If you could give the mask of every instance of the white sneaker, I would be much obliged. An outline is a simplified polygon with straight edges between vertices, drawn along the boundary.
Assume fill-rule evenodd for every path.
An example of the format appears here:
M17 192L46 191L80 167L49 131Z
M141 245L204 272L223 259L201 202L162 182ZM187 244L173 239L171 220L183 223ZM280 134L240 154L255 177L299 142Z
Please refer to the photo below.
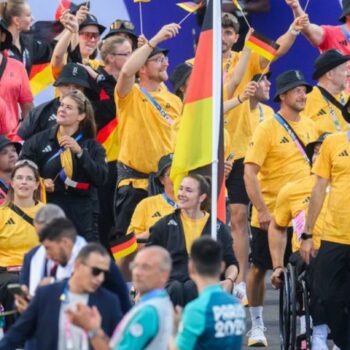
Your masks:
M240 301L241 305L246 306L248 306L248 301L246 291L246 284L243 282L238 283L240 284L235 284L234 287L233 291L233 295Z
M248 339L248 347L267 347L268 345L267 340L264 333L266 330L267 329L263 326L255 326L247 333Z
M313 335L312 338L312 350L328 350L327 341L327 337L326 339L323 337L317 335Z

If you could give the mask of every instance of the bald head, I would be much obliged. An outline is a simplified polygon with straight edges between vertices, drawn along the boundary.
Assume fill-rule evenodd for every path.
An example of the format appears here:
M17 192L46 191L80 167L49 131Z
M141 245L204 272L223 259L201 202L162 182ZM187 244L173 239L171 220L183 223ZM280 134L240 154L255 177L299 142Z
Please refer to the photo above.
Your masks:
M170 255L168 251L162 247L158 246L152 246L144 248L137 255L141 254L145 254L149 259L154 259L158 264L159 268L163 271L171 273L170 272L172 267L172 263Z

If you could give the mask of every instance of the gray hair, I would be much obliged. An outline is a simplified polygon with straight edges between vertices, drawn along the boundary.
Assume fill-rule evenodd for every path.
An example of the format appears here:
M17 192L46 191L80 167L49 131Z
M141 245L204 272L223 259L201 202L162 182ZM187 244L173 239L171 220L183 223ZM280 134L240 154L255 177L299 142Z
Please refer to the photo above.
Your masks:
M34 221L35 223L39 224L43 224L47 225L55 219L60 218L66 218L66 216L63 210L58 205L52 204L46 204L45 206L39 209L35 216Z

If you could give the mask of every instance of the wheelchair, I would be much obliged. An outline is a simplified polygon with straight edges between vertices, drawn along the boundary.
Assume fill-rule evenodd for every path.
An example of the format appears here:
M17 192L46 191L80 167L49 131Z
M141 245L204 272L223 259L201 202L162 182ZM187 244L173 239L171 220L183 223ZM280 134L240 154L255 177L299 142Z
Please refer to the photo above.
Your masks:
M284 273L284 282L283 286L280 290L279 305L279 320L280 342L280 350L311 350L311 339L312 329L310 312L309 308L310 292L307 285L306 278L306 271L301 272L300 275L297 274L295 266L290 263L289 262ZM297 319L303 315L305 319L305 331L301 334L297 336Z

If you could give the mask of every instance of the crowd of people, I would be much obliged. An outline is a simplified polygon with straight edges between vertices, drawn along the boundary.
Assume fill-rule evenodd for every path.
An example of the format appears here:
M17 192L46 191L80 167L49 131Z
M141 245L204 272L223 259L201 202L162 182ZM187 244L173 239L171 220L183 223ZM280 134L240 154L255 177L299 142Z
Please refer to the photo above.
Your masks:
M28 0L0 1L0 279L0 323L5 333L0 342L0 349L75 350L136 349L241 349L246 334L248 347L268 347L263 311L266 273L272 269L271 284L281 289L286 265L289 261L308 276L312 322L312 350L326 350L328 336L333 339L335 349L350 350L350 239L349 228L350 124L349 71L350 51L350 0L344 0L340 26L318 25L310 22L298 0L284 0L295 16L283 35L275 39L278 46L274 60L283 59L301 32L321 52L314 63L313 85L306 81L302 71L291 69L276 76L274 101L280 105L276 112L269 106L271 81L271 62L244 44L251 37L253 29L244 36L240 27L242 19L229 12L222 12L222 67L223 71L225 170L228 222L217 221L216 241L212 239L210 206L211 178L199 168L184 177L178 189L174 187L171 175L174 150L195 58L190 58L176 67L169 78L167 71L171 54L163 45L181 32L181 26L174 23L166 24L152 37L138 36L132 21L116 19L107 31L85 4L63 10L58 24L61 29L51 41L39 40L30 29L33 21ZM29 78L34 65L46 63L52 74L55 93L51 100L34 107ZM249 310L251 329L246 332L245 305ZM232 50L239 39L244 43L241 51ZM255 11L252 0L244 2L248 11ZM170 79L172 89L164 84Z

